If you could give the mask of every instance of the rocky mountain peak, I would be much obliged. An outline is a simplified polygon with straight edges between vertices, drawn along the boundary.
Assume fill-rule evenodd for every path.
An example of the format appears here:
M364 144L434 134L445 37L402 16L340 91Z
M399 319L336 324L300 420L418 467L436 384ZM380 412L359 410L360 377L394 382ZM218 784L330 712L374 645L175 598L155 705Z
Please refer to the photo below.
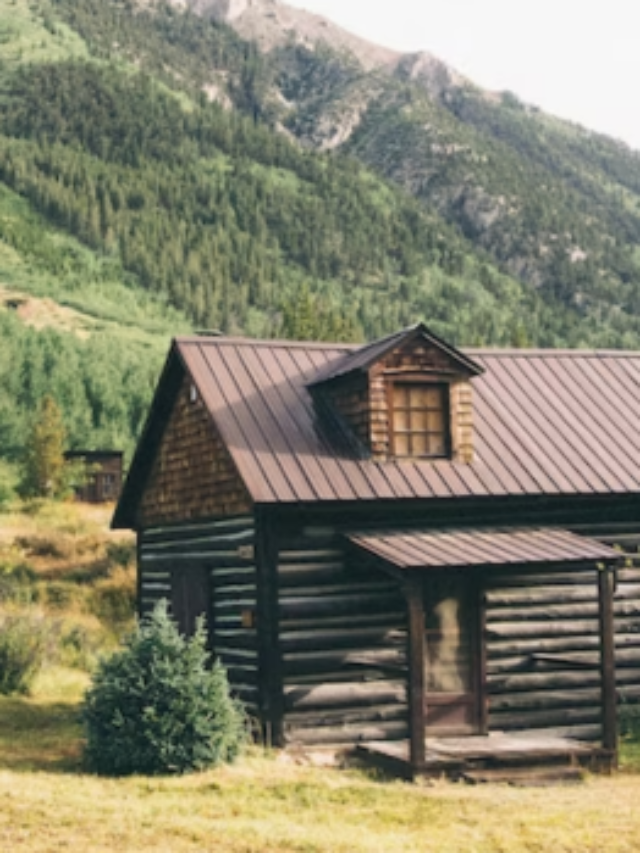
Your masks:
M450 89L472 84L466 78L444 62L433 55L426 52L419 52L403 55L399 60L396 71L397 76L420 83L428 92L431 97L438 100Z
M322 16L290 6L277 0L168 0L171 4L180 8L187 8L195 14L226 22L235 29L241 37L256 42L262 50L268 52L293 40L311 49L318 43L323 43L336 50L352 53L366 70L383 67L394 69L402 54L384 47L373 44L341 28Z
M175 5L180 5L189 9L196 14L231 23L250 10L262 13L267 12L280 5L279 0L176 0Z

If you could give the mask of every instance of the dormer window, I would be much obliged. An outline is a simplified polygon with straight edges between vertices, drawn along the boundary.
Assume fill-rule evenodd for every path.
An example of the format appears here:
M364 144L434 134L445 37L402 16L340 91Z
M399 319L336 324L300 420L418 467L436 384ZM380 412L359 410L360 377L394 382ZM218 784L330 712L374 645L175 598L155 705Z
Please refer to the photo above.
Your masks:
M422 324L412 327L357 349L347 350L344 355L320 371L309 384L318 413L318 424L324 435L340 452L377 463L416 461L450 460L459 463L473 462L473 410L471 380L483 370L465 355L437 337Z
M392 456L399 458L441 458L450 456L450 426L448 385L443 383L429 384L423 382L395 380L391 386L390 393L390 447Z

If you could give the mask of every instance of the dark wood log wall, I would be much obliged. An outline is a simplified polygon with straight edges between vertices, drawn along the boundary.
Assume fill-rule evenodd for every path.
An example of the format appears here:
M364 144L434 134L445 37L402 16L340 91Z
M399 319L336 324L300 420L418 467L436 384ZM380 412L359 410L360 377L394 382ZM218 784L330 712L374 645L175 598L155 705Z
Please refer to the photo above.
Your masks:
M485 589L487 637L487 675L489 699L489 727L491 731L537 730L541 732L597 741L602 738L598 617L598 593L596 571L591 569L574 573L521 574L495 573L489 578ZM614 603L617 689L620 703L640 701L640 567L631 567L618 570Z
M186 572L203 566L208 573L210 596L210 640L213 652L226 667L232 689L245 704L250 714L258 714L258 650L256 608L257 594L255 554L255 523L251 515L204 523L150 528L139 536L139 583L141 616L149 612L160 599L165 598L171 602L172 590L172 572Z
M397 584L380 573L359 574L346 569L344 547L332 530L307 528L300 534L286 533L279 536L278 576L279 594L279 646L282 658L284 712L283 731L285 745L319 745L354 743L359 741L400 739L408 737L408 714L406 684L406 604Z
M330 531L319 529L283 539L279 552L280 628L279 645L283 656L284 690L284 732L286 744L333 744L406 738L408 713L406 642L406 604L396 583L372 568L357 576L352 565L347 572L341 542ZM516 572L509 570L487 574L484 589L486 609L488 720L490 731L535 731L595 741L602 740L601 684L598 621L598 588L596 568L590 567L578 571ZM619 699L622 703L640 701L640 564L618 570L615 599L616 673ZM615 535L597 537L612 543Z

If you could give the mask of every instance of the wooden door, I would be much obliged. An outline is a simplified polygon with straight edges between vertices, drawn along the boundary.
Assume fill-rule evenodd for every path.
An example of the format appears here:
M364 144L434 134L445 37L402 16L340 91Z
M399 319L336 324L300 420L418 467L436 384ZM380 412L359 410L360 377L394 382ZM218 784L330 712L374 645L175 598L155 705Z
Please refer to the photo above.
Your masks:
M425 701L425 717L427 734L445 735L470 734L479 732L481 727L481 698L479 694L480 676L479 597L476 587L468 576L458 573L443 574L426 577L424 589L425 627L425 668L424 679Z
M196 621L199 616L204 615L207 621L207 630L210 637L212 628L210 621L211 608L210 597L210 573L207 567L203 565L191 565L187 566L174 567L171 572L171 613L181 633L187 636L191 636L195 633Z

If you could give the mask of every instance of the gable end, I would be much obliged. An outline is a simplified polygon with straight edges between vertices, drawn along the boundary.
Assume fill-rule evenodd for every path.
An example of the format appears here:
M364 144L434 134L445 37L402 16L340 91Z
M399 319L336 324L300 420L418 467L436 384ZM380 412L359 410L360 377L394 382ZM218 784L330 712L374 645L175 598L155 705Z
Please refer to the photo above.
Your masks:
M139 505L137 523L139 527L172 522L238 515L250 512L252 507L251 498L198 393L189 376L185 374L160 443Z

